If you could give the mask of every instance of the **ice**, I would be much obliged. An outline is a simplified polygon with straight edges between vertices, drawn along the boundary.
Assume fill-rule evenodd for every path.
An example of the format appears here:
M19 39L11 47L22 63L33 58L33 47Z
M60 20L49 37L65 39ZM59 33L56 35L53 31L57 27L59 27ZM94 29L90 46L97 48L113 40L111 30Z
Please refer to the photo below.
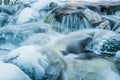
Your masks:
M35 80L39 80L42 79L42 78L45 74L45 69L46 69L48 65L48 61L46 57L47 56L42 55L39 51L40 51L39 48L40 50L39 46L38 46L30 45L32 46L27 46L21 47L11 52L5 60L5 61L16 65L21 69L28 75L30 75L28 76Z
M31 80L27 75L16 66L12 64L8 64L6 63L0 62L0 80Z
M102 20L101 16L97 13L92 11L92 10L87 9L83 12L84 14L90 22L95 23L102 21Z
M56 80L58 78L63 67L64 66L62 61L63 61L60 54L58 54L52 50L46 47L42 47L37 45L27 45L29 46L24 46L16 49L11 52L10 52L6 58L4 58L4 62L14 64L20 68L22 70L31 78L34 80L45 80L49 79L52 80Z
M56 0L39 0L39 1L34 3L32 6L33 9L38 10L43 9L47 7L47 8L51 7L48 5L52 2L60 4L58 2L60 1Z
M10 3L20 3L29 4L33 2L37 1L39 0L10 0Z
M13 50L21 46L21 42L22 43L30 36L34 35L38 33L47 33L48 31L48 29L50 26L46 24L42 23L25 23L27 24L19 25L13 25L5 26L1 28L0 29L0 52L1 54L5 53L4 54L8 53ZM28 41L33 40L33 42L29 42L30 44L35 42L35 44L38 40L39 41L36 37L36 40L33 39L33 37L29 37L32 38ZM45 40L40 40L42 41L43 41ZM41 43L43 42L38 42Z
M42 33L38 33L40 34L36 34L28 37L22 44L23 45L30 45L34 44L39 45L43 45L50 44L51 43L54 36L48 35L50 34Z
M0 29L0 39L4 38L2 39L5 40L3 39L7 40L8 43L9 41L13 43L17 43L16 44L25 38L36 33L43 33L47 32L47 30L49 26L49 25L42 23L26 23L28 24L18 25L12 25L6 26ZM15 41L17 42L14 42Z
M109 39L112 39L112 36L114 38L113 41L114 42L114 39L118 39L116 38L120 39L116 36L120 36L119 34L112 31L106 30L107 31L102 31L96 32L93 38L92 46L92 50L96 52L98 54L99 54L103 51L100 50L103 48L103 44L104 45L108 46L105 44L107 44L107 40L110 41ZM109 42L109 46L107 48L111 47L110 48L112 47ZM109 53L113 54L112 53L111 51L109 52L107 53ZM119 41L120 40L115 40L115 41ZM112 45L112 42L111 43ZM114 44L114 46L115 46L115 45Z
M30 22L37 21L38 18L39 20L39 12L31 8L27 8L23 9L18 15L18 18L16 22L18 24L20 24Z

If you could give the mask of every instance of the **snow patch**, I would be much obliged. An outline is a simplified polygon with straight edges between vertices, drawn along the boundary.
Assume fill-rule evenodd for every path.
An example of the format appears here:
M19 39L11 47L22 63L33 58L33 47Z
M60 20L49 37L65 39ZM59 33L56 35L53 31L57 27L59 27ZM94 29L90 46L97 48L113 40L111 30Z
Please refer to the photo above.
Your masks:
M27 75L16 66L12 64L8 64L1 62L0 63L0 80L31 80Z

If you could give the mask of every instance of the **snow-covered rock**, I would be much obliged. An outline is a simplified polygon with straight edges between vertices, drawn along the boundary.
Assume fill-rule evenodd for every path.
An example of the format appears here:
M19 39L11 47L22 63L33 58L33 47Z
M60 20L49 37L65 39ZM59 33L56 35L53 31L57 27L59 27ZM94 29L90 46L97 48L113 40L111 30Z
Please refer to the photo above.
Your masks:
M31 80L28 75L27 75L20 69L16 66L12 64L8 64L6 63L0 62L0 80Z
M31 78L34 80L43 80L41 79L45 80L48 79L52 80L56 80L60 74L61 70L63 66L62 60L60 60L60 56L53 51L47 48L42 47L35 45L31 45L29 46L24 46L17 49L11 52L7 57L6 59L5 57L5 62L14 64L16 65L26 73Z
M116 51L117 52L119 50L120 50L119 46L120 46L119 42L120 44L120 34L116 33L112 31L106 31L108 30L104 31L103 31L95 33L94 38L93 36L93 41L91 45L93 46L91 47L93 51L94 51L98 54L102 53L105 54L103 53L107 54L111 54L114 55Z
M95 23L102 21L102 19L100 15L96 12L93 11L89 9L87 9L83 11L84 14L90 22Z
M23 9L18 15L18 18L16 22L17 24L21 24L24 23L37 21L39 18L39 12L31 8L27 8Z
M26 41L26 39L29 41L34 40L31 42L26 42L26 44L27 44L31 43L30 44L34 43L38 44L35 42L43 43L38 41L41 39L38 40L37 37L35 41L33 38L29 36L31 36L35 34L38 33L47 33L48 31L48 29L49 25L41 23L25 23L27 24L19 25L13 25L5 26L1 28L0 29L0 48L3 52L3 49L6 53L6 51L8 52L15 49L16 48L17 48L22 45L20 44L25 41ZM32 38L32 39L29 40L27 39L28 37ZM0 53L2 53L1 50ZM43 41L45 40L40 40Z
M7 62L11 63L16 65L21 69L27 74L30 75L28 76L35 80L39 80L42 79L42 78L45 74L45 69L46 69L48 65L48 61L46 57L45 56L40 54L39 51L39 47L37 46L24 46L26 47L22 47L17 49L13 51L8 55Z
M60 1L56 0L39 0L39 1L32 4L32 8L36 10L39 10L47 8L48 9L52 7L52 6L56 4L56 5L60 3L57 3ZM55 4L51 5L51 2Z

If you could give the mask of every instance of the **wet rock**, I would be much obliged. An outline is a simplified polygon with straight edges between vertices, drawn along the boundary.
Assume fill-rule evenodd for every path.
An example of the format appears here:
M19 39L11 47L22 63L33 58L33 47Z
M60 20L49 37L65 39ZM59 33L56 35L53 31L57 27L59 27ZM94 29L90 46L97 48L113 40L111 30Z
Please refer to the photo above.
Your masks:
M66 47L66 52L67 50L68 54L70 53L79 54L84 53L86 50L86 46L92 41L92 37L88 36L83 36L85 37L78 38L72 39L74 40L69 41Z

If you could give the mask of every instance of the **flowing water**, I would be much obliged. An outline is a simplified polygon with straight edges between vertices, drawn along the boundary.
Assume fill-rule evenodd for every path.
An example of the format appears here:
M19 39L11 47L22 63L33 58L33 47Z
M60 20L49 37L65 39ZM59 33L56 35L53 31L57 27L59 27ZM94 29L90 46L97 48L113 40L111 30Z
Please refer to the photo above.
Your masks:
M110 21L109 27L115 25L120 18L119 15L110 16L104 15L99 15L98 13L88 10L89 12L85 13L86 8L81 10L71 7L71 9L65 10L67 8L63 4L56 0L10 0L9 4L6 5L5 0L1 0L2 4L0 6L0 63L2 66L0 72L0 80L57 80L120 80L120 74L119 76L120 71L119 66L120 60L119 52L120 48L119 39L120 34L112 31L99 29L95 29L102 21L101 19ZM82 52L85 45L85 49L87 49L91 52L90 56L85 56L90 53ZM117 59L115 55L111 58L109 53L117 53ZM13 69L16 69L12 72L4 68ZM23 75L16 74L18 72ZM5 72L11 74L5 74ZM101 49L101 45L102 47L104 49ZM105 42L107 45L104 45ZM96 26L92 25L96 24ZM105 27L104 25L101 27ZM108 44L110 41L110 45ZM68 55L61 55L66 54Z

